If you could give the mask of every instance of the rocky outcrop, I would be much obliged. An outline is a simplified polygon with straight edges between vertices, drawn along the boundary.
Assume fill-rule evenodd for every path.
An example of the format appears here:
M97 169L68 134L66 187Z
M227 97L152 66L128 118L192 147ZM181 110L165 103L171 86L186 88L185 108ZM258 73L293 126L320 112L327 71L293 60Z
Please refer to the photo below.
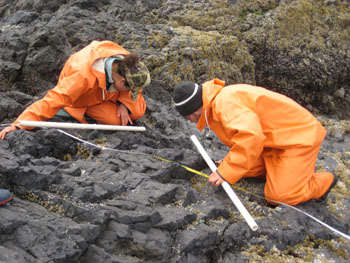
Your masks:
M348 262L350 250L349 241L297 211L285 206L272 207L262 198L264 181L244 180L235 185L247 191L235 190L259 225L259 231L251 231L222 189L215 189L208 184L206 178L184 169L184 165L208 174L209 170L189 139L191 134L196 134L213 159L221 159L228 151L213 134L207 137L199 132L176 113L171 103L172 85L181 80L204 81L214 77L224 79L228 83L244 82L264 86L291 96L318 115L328 132L317 162L317 170L330 170L338 175L340 181L324 202L309 201L296 207L345 233L350 233L348 220L350 203L349 121L325 117L326 113L348 118L349 64L349 5L347 1L231 1L160 1L94 1L82 0L34 1L20 0L11 2L0 0L0 119L3 124L9 123L26 107L55 85L60 71L69 55L95 40L112 40L140 54L152 73L152 84L144 91L147 107L147 114L134 124L147 127L145 133L64 130L71 134L105 148L101 148L82 143L55 129L20 130L7 135L6 140L0 140L0 187L10 189L14 196L14 201L0 208L0 262L80 262L84 263L97 262L287 262ZM163 161L151 155L167 159L172 162Z

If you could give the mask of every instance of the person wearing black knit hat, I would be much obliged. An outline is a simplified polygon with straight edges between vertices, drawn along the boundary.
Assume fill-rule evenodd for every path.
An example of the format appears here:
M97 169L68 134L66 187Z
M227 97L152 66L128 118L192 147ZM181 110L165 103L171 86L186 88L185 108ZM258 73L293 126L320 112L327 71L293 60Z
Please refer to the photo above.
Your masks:
M225 180L230 184L234 184L242 178L251 177L266 178L264 194L266 199L269 203L276 204L274 201L295 205L313 199L325 199L332 188L337 182L337 176L328 172L314 172L318 153L322 142L326 135L326 131L319 121L308 111L290 98L264 88L243 84L225 86L225 82L218 79L214 79L201 84L190 82L181 82L174 87L173 100L179 113L192 123L197 123L197 128L201 131L205 126L214 131L218 137L230 150L218 167L217 172L213 172L209 178L209 183L217 187Z
M195 117L199 117L201 113L201 108L203 104L202 99L202 86L196 83L190 82L182 82L177 84L174 90L173 97L174 102L176 108L181 115L192 122L197 122Z

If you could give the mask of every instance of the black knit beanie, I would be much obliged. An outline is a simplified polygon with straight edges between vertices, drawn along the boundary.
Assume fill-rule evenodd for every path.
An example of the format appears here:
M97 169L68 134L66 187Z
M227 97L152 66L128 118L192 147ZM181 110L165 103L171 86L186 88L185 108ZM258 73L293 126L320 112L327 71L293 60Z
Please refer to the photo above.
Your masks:
M202 99L202 86L192 82L181 82L175 86L173 94L173 99L175 103L175 106L178 111L182 116L186 116L191 114L198 110L202 105L203 104Z

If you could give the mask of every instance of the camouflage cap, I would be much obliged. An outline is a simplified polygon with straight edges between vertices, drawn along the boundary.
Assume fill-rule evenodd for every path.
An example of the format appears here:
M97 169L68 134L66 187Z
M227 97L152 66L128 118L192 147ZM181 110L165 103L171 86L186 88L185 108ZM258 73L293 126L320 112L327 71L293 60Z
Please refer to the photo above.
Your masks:
M150 74L146 66L146 65L141 62L139 62L136 66L131 68L126 71L125 77L128 84L131 89L132 95L133 100L136 100L139 90L149 85L150 83Z

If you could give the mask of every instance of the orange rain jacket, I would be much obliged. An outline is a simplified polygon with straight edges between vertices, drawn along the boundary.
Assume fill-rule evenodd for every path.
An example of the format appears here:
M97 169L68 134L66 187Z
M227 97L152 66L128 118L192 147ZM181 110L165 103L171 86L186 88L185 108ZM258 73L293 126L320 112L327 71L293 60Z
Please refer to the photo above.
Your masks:
M62 107L80 122L86 123L84 115L88 107L100 104L107 100L115 102L118 101L126 106L131 113L131 119L137 119L144 115L146 108L146 104L140 90L136 102L131 99L131 91L125 92L121 92L117 91L109 93L106 89L106 77L104 71L104 63L95 63L98 59L118 55L126 55L130 53L120 46L110 41L94 41L81 50L74 54L66 61L65 65L60 74L57 85L46 94L42 99L37 101L28 107L13 123L13 126L17 124L19 120L44 121L49 119L56 115ZM32 129L29 127L21 127L27 129Z
M231 149L217 169L223 178L233 185L242 178L255 164L257 160L265 149L288 149L305 146L311 146L321 137L325 135L325 130L316 118L304 108L291 99L283 95L268 90L264 88L243 84L232 85L224 87L225 82L218 79L214 79L203 84L203 108L202 113L197 123L197 127L200 131L206 126L213 130L222 142Z

